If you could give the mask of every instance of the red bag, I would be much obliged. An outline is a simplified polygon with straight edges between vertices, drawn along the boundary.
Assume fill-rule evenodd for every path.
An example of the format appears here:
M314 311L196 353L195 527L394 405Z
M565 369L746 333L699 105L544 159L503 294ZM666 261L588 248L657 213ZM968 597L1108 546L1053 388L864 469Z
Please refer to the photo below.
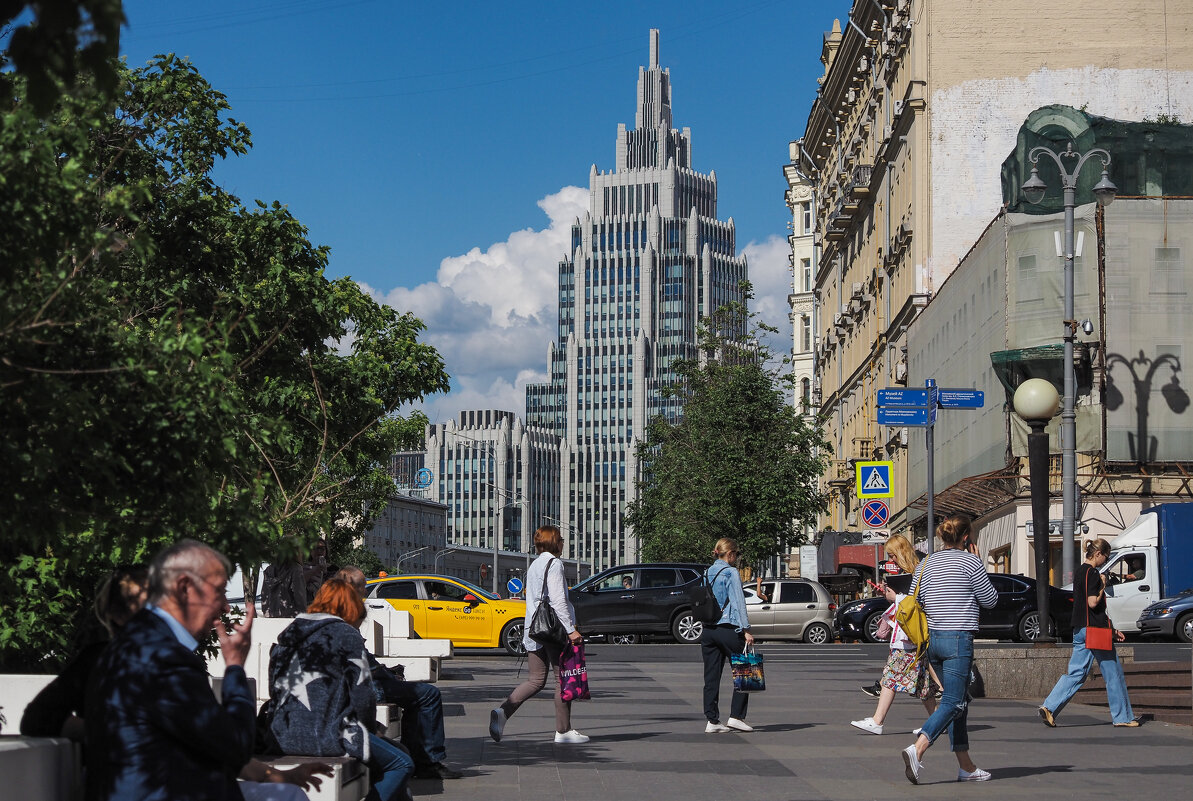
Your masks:
M1090 650L1108 651L1113 650L1113 632L1111 628L1107 627L1095 627L1087 626L1085 629L1085 647Z
M585 662L583 643L574 644L569 642L564 647L560 656L559 666L560 696L562 701L590 700L590 695Z

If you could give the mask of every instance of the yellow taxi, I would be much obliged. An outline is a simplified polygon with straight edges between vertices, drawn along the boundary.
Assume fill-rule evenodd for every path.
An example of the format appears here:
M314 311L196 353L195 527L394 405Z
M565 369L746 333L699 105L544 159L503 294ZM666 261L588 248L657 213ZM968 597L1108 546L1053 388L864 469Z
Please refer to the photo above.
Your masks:
M510 654L521 655L526 652L522 641L525 613L525 601L517 599L505 600L459 578L428 574L418 574L369 579L366 604L386 601L396 609L410 613L413 633L419 638L451 640L454 647L502 647Z

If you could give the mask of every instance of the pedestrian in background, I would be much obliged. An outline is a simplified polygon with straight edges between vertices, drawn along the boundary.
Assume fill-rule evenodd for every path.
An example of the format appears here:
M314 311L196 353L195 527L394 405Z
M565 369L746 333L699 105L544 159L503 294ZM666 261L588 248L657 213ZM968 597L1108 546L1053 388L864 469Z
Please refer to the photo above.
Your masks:
M740 653L755 642L750 631L741 577L735 566L740 554L739 546L733 538L718 539L713 551L714 562L704 573L723 614L714 626L705 626L700 639L704 670L703 702L706 719L705 733L720 733L732 730L750 733L754 729L745 722L748 708L749 695L735 689L732 696L730 717L725 723L721 722L719 708L719 690L725 662L732 653Z
M273 618L293 617L305 611L308 601L305 571L302 562L302 549L295 537L286 537L278 546L274 556L274 561L264 569L261 592L263 616Z
M911 783L918 784L922 769L923 755L941 733L948 729L951 748L959 764L957 781L986 781L991 775L976 766L970 757L967 726L968 704L968 689L973 659L973 639L978 627L978 607L989 608L995 605L998 595L988 576L981 558L975 554L969 541L970 523L964 516L954 515L942 521L934 531L943 543L943 549L927 556L920 564L909 593L914 594L919 587L919 601L927 618L929 633L928 660L943 684L943 694L938 706L922 727L915 743L902 752L906 776Z
M882 735L885 718L897 692L906 692L910 697L921 699L929 717L936 709L935 688L929 678L926 661L909 640L894 618L896 607L907 595L895 593L889 586L880 585L891 606L885 611L883 616L891 630L889 655L880 680L881 689L876 709L873 716L851 722L852 726L877 735ZM885 545L887 558L894 560L902 572L914 574L920 561L910 542L903 536L892 536Z
M1105 582L1099 569L1107 560L1112 549L1105 539L1099 538L1086 543L1085 559L1074 573L1074 602L1071 620L1073 631L1073 650L1066 674L1061 677L1038 710L1045 724L1055 728L1055 718L1087 679L1092 662L1096 659L1105 682L1113 726L1137 728L1140 724L1134 716L1128 695L1124 674L1112 644L1110 650L1092 650L1086 647L1087 627L1113 627L1106 613ZM1114 639L1122 641L1126 638L1121 631L1114 630Z
M563 564L559 557L562 552L563 541L559 528L549 525L538 527L534 536L534 547L538 555L527 571L525 579L526 606L525 617L527 631L541 603L550 603L560 622L568 633L568 641L576 645L582 641L582 637L575 627L575 611L568 597ZM514 689L500 707L491 710L489 731L493 741L500 742L506 722L523 704L546 686L549 667L554 668L557 681L553 692L556 728L554 742L558 744L584 744L590 739L571 727L571 702L561 699L558 677L559 661L563 649L537 643L525 632L522 641L526 649L529 672L527 680ZM546 596L540 596L546 576Z

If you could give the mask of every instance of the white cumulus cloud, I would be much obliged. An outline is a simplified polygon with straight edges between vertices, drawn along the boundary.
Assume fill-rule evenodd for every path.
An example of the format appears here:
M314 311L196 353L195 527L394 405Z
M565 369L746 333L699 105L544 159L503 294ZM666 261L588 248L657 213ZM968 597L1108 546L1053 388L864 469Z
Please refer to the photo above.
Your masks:
M550 221L541 231L529 228L513 232L505 241L442 260L434 282L382 290L361 284L373 297L401 311L411 311L427 325L425 340L440 352L453 382L449 395L430 397L422 408L433 422L453 420L461 409L500 408L523 415L525 385L546 379L547 345L557 337L557 264L569 252L572 222L586 212L589 190L569 185L537 202Z
M569 253L572 223L587 211L589 190L569 185L537 202L550 221L541 231L528 228L514 232L504 241L442 260L434 282L385 290L362 284L363 289L379 300L401 311L411 311L427 325L425 340L439 351L451 376L452 390L448 395L432 396L421 405L432 422L449 422L463 409L502 409L525 415L525 385L547 380L546 357L548 345L557 338L557 270L559 261ZM742 251L747 258L755 295L753 306L761 321L780 328L780 334L767 337L769 346L780 356L792 347L786 295L791 291L787 241L778 235L764 241L748 243Z
M764 339L778 357L790 352L792 348L792 334L787 297L792 291L792 278L789 265L790 245L784 237L773 235L762 242L750 242L741 250L748 260L749 278L753 286L754 298L750 309L758 314L758 321L779 329L779 334L767 335Z

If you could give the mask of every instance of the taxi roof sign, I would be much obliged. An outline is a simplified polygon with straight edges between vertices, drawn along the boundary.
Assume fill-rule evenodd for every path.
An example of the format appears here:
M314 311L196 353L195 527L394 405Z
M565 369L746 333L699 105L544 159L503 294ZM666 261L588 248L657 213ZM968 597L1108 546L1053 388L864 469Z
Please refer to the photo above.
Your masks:
M891 478L893 470L893 461L871 461L869 462L857 462L855 466L855 477L856 495L860 499L893 497L894 493Z

